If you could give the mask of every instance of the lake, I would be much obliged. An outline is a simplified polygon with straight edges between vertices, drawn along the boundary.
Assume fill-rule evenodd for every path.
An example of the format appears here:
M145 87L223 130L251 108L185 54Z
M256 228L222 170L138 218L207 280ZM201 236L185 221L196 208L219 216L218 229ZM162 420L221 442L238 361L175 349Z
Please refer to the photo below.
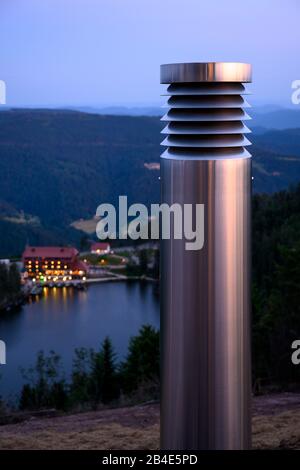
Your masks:
M44 295L24 305L19 312L10 312L0 316L0 339L5 341L7 350L6 365L0 366L0 394L3 398L14 400L20 390L24 381L19 367L28 368L34 364L37 352L42 349L47 353L52 350L61 355L66 377L70 373L74 349L78 347L90 347L98 349L106 336L110 336L119 360L126 356L129 340L131 336L138 334L140 327L145 324L150 324L159 329L160 322L159 311L159 298L152 283L128 282L110 282L90 285L87 291L81 291L71 288L44 288Z

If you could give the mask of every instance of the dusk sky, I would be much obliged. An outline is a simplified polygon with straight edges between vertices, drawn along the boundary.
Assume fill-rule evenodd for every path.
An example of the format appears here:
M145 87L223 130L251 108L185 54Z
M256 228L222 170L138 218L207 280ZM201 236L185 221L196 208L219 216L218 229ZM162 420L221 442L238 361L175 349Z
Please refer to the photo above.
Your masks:
M300 10L299 0L253 0L245 2L238 0L133 0L0 0L0 35L1 53L0 78L7 84L7 106L39 105L83 105L94 106L123 104L128 105L160 104L162 88L159 84L159 64L172 62L237 61L253 63L254 84L250 87L254 95L251 100L257 103L279 103L291 107L291 82L300 78L299 54L300 40L299 16Z

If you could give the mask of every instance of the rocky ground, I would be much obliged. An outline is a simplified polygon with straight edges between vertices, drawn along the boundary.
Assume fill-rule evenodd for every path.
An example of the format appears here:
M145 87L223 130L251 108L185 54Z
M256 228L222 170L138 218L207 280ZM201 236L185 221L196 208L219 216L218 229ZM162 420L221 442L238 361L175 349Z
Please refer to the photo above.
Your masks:
M52 417L38 417L29 416L23 421L13 424L5 424L0 427L0 449L118 449L122 450L139 449L151 450L159 448L159 404L146 404L138 406L97 411L77 414ZM253 404L253 447L257 449L300 449L300 394L285 393L255 397Z

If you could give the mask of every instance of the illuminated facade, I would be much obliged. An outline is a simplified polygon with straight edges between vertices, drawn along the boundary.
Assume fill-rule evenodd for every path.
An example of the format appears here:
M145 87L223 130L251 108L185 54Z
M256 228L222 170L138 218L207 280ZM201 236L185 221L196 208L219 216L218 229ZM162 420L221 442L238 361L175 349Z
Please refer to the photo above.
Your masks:
M75 248L63 247L26 247L22 257L25 271L25 277L32 279L33 281L44 282L54 282L63 281L63 282L81 279L86 280L86 265L78 259L78 252Z

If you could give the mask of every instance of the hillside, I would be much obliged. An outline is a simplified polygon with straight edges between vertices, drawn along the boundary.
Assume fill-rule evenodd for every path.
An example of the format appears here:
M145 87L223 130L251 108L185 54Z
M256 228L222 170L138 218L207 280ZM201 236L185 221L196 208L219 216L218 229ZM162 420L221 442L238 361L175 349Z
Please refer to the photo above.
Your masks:
M159 448L159 404L147 404L126 408L110 409L79 414L45 418L27 417L27 420L14 424L8 424L0 426L0 449L26 450L30 449L55 450L53 449L100 450L110 449L115 450L154 450ZM253 449L300 449L300 398L298 394L282 394L256 397L253 401Z
M119 195L127 195L129 204L136 201L148 204L159 201L158 161L161 150L159 144L161 140L160 131L163 127L158 117L107 116L73 111L53 110L2 110L0 119L0 256L18 255L27 241L32 244L67 243L78 243L82 233L69 226L78 219L89 219L94 216L97 206L103 202L116 203ZM254 143L253 149L254 192L272 192L284 188L300 179L300 130L264 132L260 131L251 137Z
M269 129L275 129L280 130L292 128L300 128L300 112L299 107L295 106L294 109L287 109L283 108L270 110L266 112L256 112L255 107L250 113L256 126L260 126Z
M300 128L300 107L294 105L293 108L286 108L276 105L253 105L253 107L250 111L255 127L260 127L266 129L277 129ZM148 106L133 107L119 106L101 107L76 106L72 107L68 107L67 110L79 111L93 114L106 115L129 116L161 116L164 112L163 108L158 106L154 107ZM252 99L249 99L250 103L252 104Z
M0 112L0 256L19 254L26 242L43 244L79 241L81 234L69 227L72 222L81 218L87 219L93 216L98 205L103 202L116 203L118 195L127 194L130 203L138 201L145 203L158 200L159 196L158 172L148 170L143 163L153 161L153 156L159 154L160 122L155 118L127 118L98 116L75 112L47 111L18 111ZM24 211L29 222L35 216L34 223L13 220L14 215ZM6 238L10 232L12 238Z
M144 203L156 197L152 188L154 180L153 174L144 167L144 162L151 162L154 156L159 154L160 129L161 125L157 118L137 118L109 116L98 116L77 112L43 111L12 111L0 113L0 172L2 176L0 186L0 199L27 213L36 215L44 222L64 225L78 218L94 215L97 206L102 202L114 202L118 194L127 194L130 200L139 200Z

